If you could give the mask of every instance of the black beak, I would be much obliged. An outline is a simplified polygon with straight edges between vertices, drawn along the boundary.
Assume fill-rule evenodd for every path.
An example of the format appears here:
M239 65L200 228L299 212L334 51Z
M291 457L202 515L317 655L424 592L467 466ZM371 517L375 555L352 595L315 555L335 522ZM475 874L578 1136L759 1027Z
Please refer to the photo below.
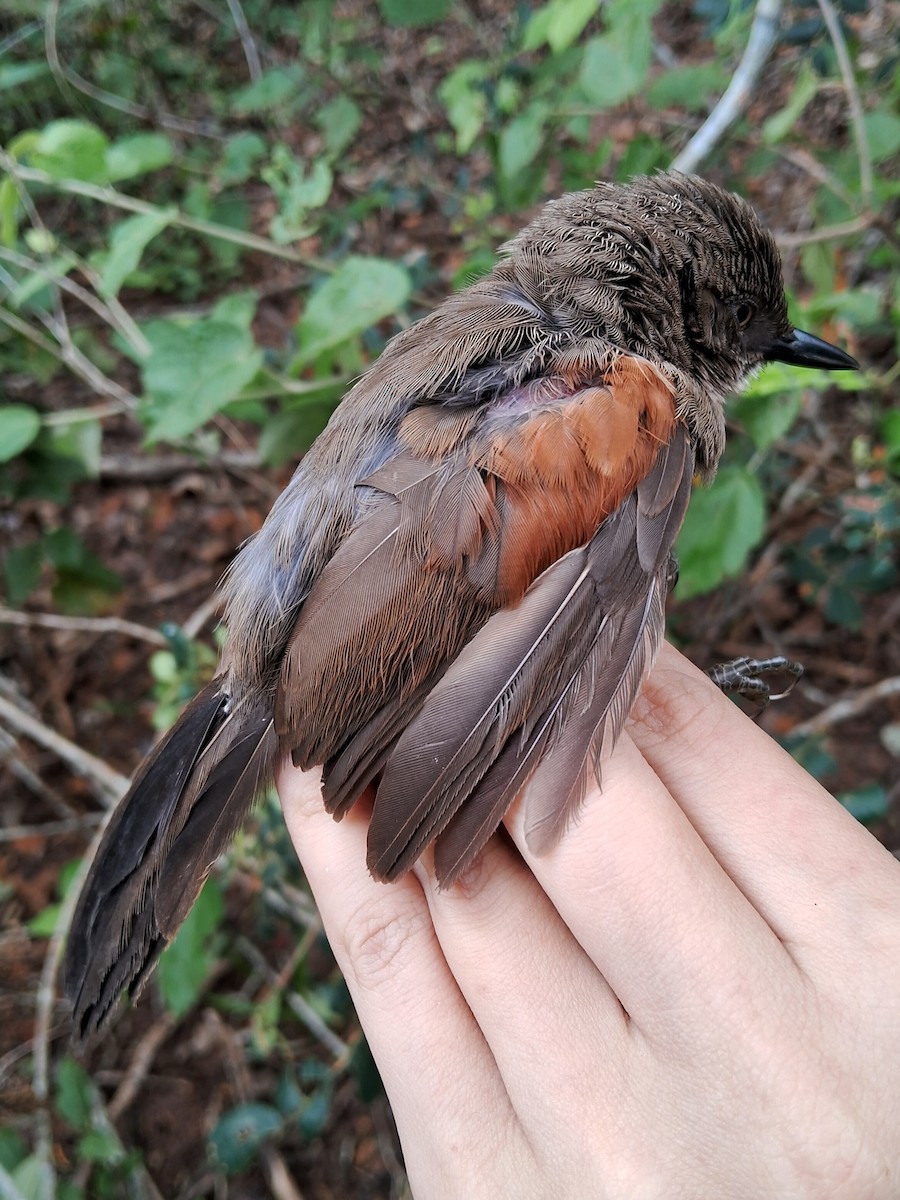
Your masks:
M772 344L764 357L766 361L776 361L804 367L838 370L859 369L859 363L851 356L837 347L813 335L798 329L793 329L787 336L780 338Z

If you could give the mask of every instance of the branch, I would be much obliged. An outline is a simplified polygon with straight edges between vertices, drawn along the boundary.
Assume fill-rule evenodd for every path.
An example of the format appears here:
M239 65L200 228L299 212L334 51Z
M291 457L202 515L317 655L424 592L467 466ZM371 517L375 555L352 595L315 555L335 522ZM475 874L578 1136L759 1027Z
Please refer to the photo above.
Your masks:
M0 625L6 624L27 627L40 627L101 633L119 633L163 648L170 645L164 635L154 629L116 617L98 618L68 616L59 614L22 612L6 608L0 606Z
M704 123L673 161L672 169L688 173L693 172L710 153L729 127L735 122L747 107L757 81L778 37L782 0L759 0L753 19L745 52L727 88Z
M105 762L81 748L27 713L17 705L0 694L0 718L14 729L54 753L71 767L75 772L91 781L104 804L109 806L127 790L129 780L115 771Z
M169 224L207 236L216 238L330 274L336 269L334 264L315 256L305 255L260 236L213 222L189 217L178 210L171 219ZM163 211L160 207L120 192L110 186L102 186L71 179L58 179L37 168L17 166L16 170L21 180L45 185L60 192L95 200L126 211L157 216Z
M865 128L863 107L853 71L848 50L839 19L830 0L818 0L818 4L833 44L847 97L859 163L861 189L863 205L867 209L872 208L873 194L873 172L870 148Z
M790 731L790 737L801 737L821 734L834 726L858 715L879 702L894 695L900 695L900 675L883 680L852 695L835 702L810 719L795 726Z

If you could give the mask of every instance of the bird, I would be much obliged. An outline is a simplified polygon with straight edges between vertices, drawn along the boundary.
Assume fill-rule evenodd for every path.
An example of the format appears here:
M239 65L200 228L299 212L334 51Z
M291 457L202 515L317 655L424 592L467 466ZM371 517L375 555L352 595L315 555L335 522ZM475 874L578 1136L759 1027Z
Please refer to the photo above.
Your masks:
M451 887L482 850L516 798L521 796L527 845L536 855L550 852L577 816L587 785L615 744L664 634L664 601L676 575L673 548L695 482L711 481L725 446L724 399L768 361L837 370L859 366L848 353L790 323L777 244L746 201L701 177L665 172L619 184L607 182L552 200L502 248L494 269L393 338L339 404L255 536L239 550L222 584L227 639L217 672L147 757L110 820L76 905L61 976L78 1038L87 1039L106 1023L121 992L135 998L190 909L206 877L285 757L302 769L322 765L323 806L339 820L368 788L374 792L366 861L375 880L395 881L432 845L437 882ZM747 676L743 663L718 681Z

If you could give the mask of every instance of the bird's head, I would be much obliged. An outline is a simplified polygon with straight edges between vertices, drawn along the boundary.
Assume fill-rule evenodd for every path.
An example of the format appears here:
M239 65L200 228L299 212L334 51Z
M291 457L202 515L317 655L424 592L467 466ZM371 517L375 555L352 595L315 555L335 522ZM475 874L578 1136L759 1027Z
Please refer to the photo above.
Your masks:
M552 201L507 248L532 298L539 294L552 322L578 336L599 337L654 360L691 379L715 401L740 387L746 376L767 360L828 369L849 369L859 365L842 350L793 327L788 316L780 257L773 238L745 201L707 181L675 173L663 173L621 185L605 184Z

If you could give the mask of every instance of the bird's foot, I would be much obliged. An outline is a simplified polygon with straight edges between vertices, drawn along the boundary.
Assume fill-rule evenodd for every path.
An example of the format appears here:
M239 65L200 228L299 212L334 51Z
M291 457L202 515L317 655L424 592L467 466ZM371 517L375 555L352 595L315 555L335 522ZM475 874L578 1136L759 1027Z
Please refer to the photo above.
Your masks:
M744 656L711 668L706 673L715 685L727 694L741 696L754 706L754 716L758 717L772 700L778 700L788 696L803 673L803 666L781 654L763 659ZM786 683L782 690L773 695L771 676L786 676Z

